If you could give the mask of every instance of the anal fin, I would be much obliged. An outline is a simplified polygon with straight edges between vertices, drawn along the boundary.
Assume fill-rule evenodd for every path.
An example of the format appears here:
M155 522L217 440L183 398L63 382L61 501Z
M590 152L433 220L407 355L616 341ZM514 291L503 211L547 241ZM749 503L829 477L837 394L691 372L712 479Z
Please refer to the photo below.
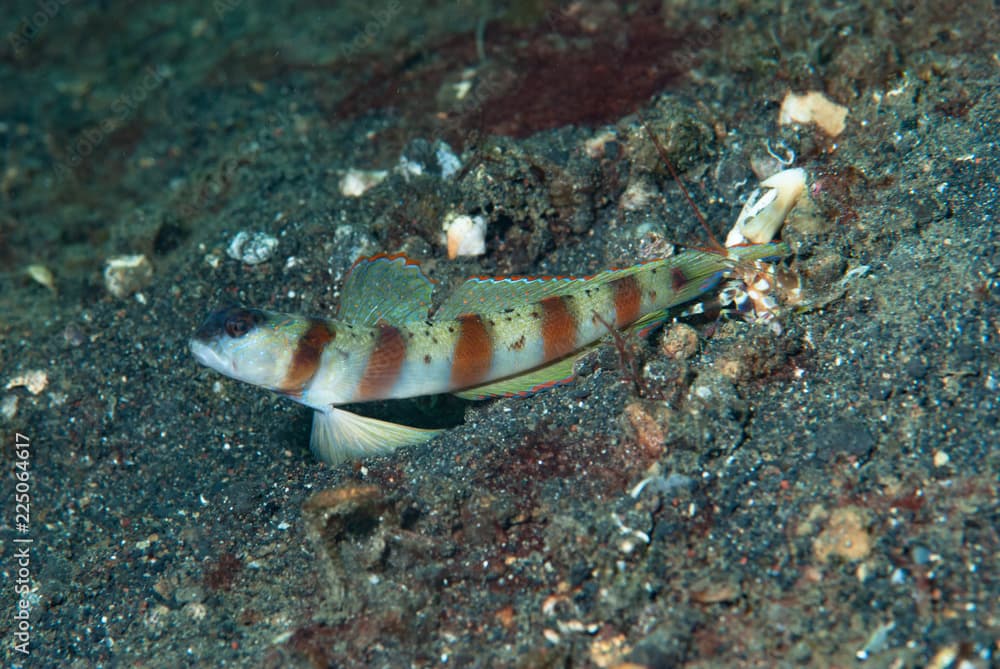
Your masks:
M673 308L667 308L646 315L630 325L625 330L625 332L637 334L638 338L643 339L647 337L649 333L665 323L676 310Z
M438 434L443 430L415 428L362 416L340 409L331 407L324 411L315 411L310 442L310 449L319 460L330 466L347 460L387 454L400 447L424 443Z
M591 349L587 348L575 354L545 366L534 369L525 373L509 377L454 393L458 397L464 399L479 400L497 397L528 396L571 381L575 379L574 368L575 364L579 357Z

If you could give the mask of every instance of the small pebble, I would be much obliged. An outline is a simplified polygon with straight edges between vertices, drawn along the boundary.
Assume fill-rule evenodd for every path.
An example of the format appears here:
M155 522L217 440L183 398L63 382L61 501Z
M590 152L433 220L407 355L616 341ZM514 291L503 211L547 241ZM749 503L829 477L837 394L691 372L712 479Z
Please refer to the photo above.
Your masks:
M957 344L955 347L954 352L957 359L961 362L969 362L975 359L976 355L976 349L968 344Z
M917 546L911 549L911 555L914 562L919 565L926 565L930 563L931 559L931 551L925 547L921 546Z
M647 451L657 453L661 451L665 442L667 425L669 421L665 410L656 415L649 404L637 401L631 403L625 407L623 415L635 434L636 439L640 446Z
M812 656L812 651L808 643L804 639L795 644L792 648L790 654L792 661L797 663L802 666L809 662Z
M959 646L956 644L950 644L938 650L927 665L927 669L965 669L966 665L963 663L956 665L955 662L959 655Z
M8 421L12 419L16 416L18 405L18 397L15 395L6 395L0 403L0 414L4 419Z
M865 661L874 655L883 652L888 646L889 635L895 627L895 621L889 621L878 626L872 633L864 647L856 652L856 658L861 661Z
M72 347L79 347L86 341L86 337L78 326L74 324L68 324L63 332L63 337L66 344Z
M660 348L664 355L675 360L686 360L690 358L698 351L698 332L693 328L685 324L677 324L665 332L660 341Z
M174 593L174 599L179 604L183 604L200 602L205 599L205 593L202 587L198 585L184 585L177 588Z
M203 620L207 614L207 608L203 603L197 602L192 602L185 605L182 610L187 615L193 620Z
M914 357L907 363L905 368L907 373L913 378L917 380L922 380L928 375L928 366L918 357Z
M867 557L871 550L873 541L868 531L864 512L857 507L849 506L834 510L824 529L813 541L813 553L819 562L826 563L832 555L848 561L855 561Z

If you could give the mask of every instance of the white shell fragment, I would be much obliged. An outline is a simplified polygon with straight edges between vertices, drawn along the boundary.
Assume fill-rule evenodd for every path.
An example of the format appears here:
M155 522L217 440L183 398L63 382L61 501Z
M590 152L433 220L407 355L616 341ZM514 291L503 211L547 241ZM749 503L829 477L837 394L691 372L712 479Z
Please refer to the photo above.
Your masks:
M249 265L255 265L265 262L272 256L278 245L278 239L263 232L249 233L245 231L241 231L233 237L227 249L227 254L232 258L243 262Z
M453 259L459 256L476 256L484 254L486 250L485 242L486 222L483 216L474 216L450 214L444 220L443 228L446 234L448 258Z
M622 208L627 211L638 211L646 208L655 196L657 191L651 182L647 178L640 177L640 178L630 181L623 194L620 201Z
M0 402L0 416L6 421L10 421L16 416L18 407L18 397L12 394L4 397Z
M9 390L13 388L22 387L26 388L31 395L38 395L48 386L48 377L46 372L42 370L31 370L14 377L6 384L5 389Z
M729 232L725 243L727 247L750 243L757 244L766 243L772 240L780 229L787 215L799 199L805 188L805 171L801 168L795 168L776 173L761 183L759 187L753 191L740 213L734 226Z
M598 160L605 156L606 147L609 143L617 140L617 136L615 132L610 130L605 130L588 139L584 143L584 152L592 159Z
M145 255L139 254L113 257L108 260L103 274L105 286L109 293L119 298L124 298L140 290L152 281L153 273L153 267Z
M461 160L454 152L448 144L444 142L439 141L434 144L435 151L435 155L441 175L442 179L449 179L459 172L462 166Z
M54 292L56 291L55 279L53 273L46 266L39 264L31 264L25 270L27 276L39 284Z
M790 90L783 99L779 114L779 125L785 125L799 123L803 124L814 123L825 133L833 138L845 130L845 120L848 113L848 108L833 102L822 93L818 91L811 91L803 95L794 94Z
M388 172L384 170L363 170L351 168L343 175L340 181L340 191L343 196L348 197L359 197L369 190L383 181L387 177Z

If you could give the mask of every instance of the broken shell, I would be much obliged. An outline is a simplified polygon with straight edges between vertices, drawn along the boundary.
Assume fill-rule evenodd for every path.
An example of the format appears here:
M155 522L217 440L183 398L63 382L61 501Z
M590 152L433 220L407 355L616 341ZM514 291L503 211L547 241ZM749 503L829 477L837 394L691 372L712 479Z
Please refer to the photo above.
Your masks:
M370 171L351 168L342 177L339 184L341 194L347 197L359 197L369 190L383 181L387 177L388 172L384 170L370 170Z
M564 595L560 594L552 594L547 596L542 605L542 613L547 616L551 616L555 614L557 604L568 602L568 598Z
M776 173L761 183L759 188L754 191L743 208L734 226L728 234L725 245L729 247L751 243L757 244L770 242L780 229L787 215L799 199L805 187L805 171L801 168L795 168Z
M22 387L26 388L31 395L38 395L48 386L48 377L46 372L42 370L31 370L27 372L14 377L6 384L5 389L9 390L13 388Z
M29 278L54 292L56 291L54 276L52 272L46 266L39 264L32 264L27 267L25 271Z
M608 143L618 140L615 132L610 130L605 130L584 141L584 150L587 156L593 159L600 159L605 157L605 150Z
M832 137L839 135L844 130L846 125L845 120L849 109L830 100L823 93L816 91L811 91L803 95L798 95L789 91L783 99L779 114L779 125L785 125L795 123L815 123L823 132Z
M153 266L144 254L112 257L108 260L104 272L104 281L106 289L115 297L123 298L142 289L152 281L153 275Z
M557 621L557 629L564 634L587 634L592 635L597 633L600 629L600 625L596 623L586 624L579 620Z
M641 178L630 182L621 197L620 204L623 209L627 211L636 211L646 208L656 195L656 189L646 178Z
M459 256L476 256L484 254L486 250L485 242L486 222L482 216L471 217L467 215L456 215L452 214L445 218L443 228L446 234L448 259L454 259Z
M240 231L232 239L227 249L227 254L232 258L243 262L249 265L256 265L267 261L273 255L279 243L277 238L262 232L249 233L245 231Z

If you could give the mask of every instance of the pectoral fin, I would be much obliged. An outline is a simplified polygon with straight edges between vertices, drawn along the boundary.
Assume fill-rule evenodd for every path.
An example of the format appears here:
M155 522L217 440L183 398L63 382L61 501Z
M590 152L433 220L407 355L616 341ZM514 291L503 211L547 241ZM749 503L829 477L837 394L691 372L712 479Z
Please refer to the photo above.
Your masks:
M310 442L311 450L320 461L332 465L351 459L387 454L400 447L424 443L438 434L441 430L415 428L366 417L332 407L324 411L315 411Z

